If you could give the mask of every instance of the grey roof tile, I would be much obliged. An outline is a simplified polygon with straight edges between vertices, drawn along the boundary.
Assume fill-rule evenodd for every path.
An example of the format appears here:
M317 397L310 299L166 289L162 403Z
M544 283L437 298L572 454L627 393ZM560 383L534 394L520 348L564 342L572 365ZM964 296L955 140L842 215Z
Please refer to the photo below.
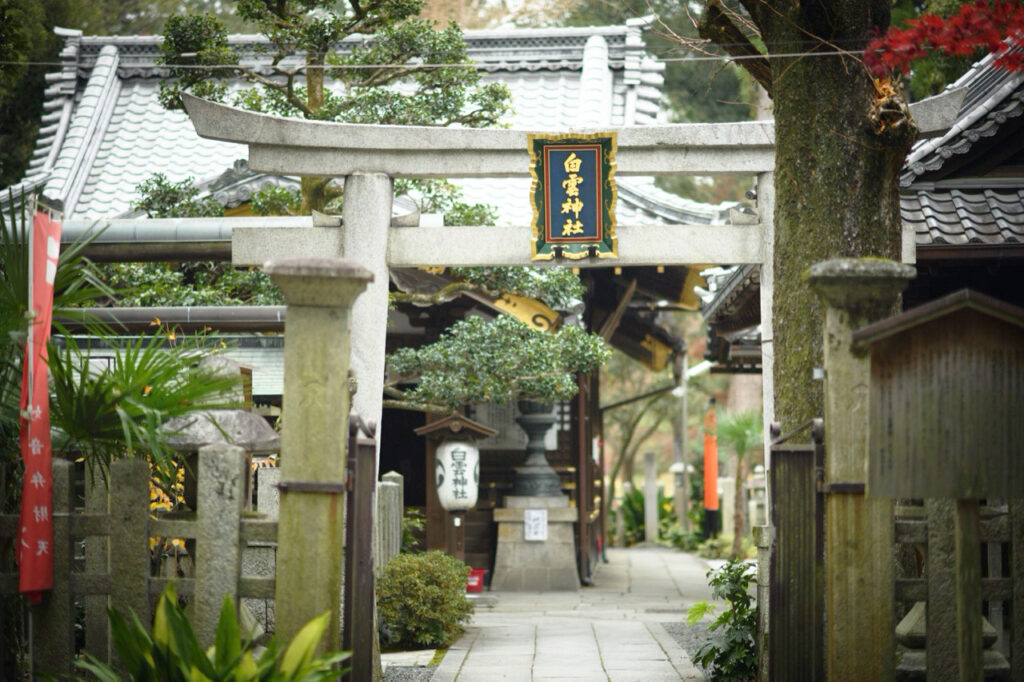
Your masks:
M918 246L970 244L1024 244L1024 185L1018 188L993 188L929 190L906 191L901 197L901 213L904 223L914 226Z
M89 74L88 86L77 95L73 119L59 142L62 152L54 165L56 180L62 183L77 170L84 149L101 122L104 133L92 151L74 211L75 217L103 217L127 213L136 197L135 186L154 173L164 173L172 182L192 177L198 180L217 176L248 154L244 146L198 138L184 113L165 111L158 102L159 81L167 72L156 64L161 37L85 37L74 37L74 46L64 50L79 73ZM484 82L500 80L511 88L513 112L504 123L524 129L570 129L580 125L579 110L584 45L596 34L604 39L604 62L611 81L608 126L618 126L659 122L664 65L645 55L639 24L622 27L467 32L469 54L482 66ZM687 215L693 222L709 222L723 210L685 201L654 188L652 179L630 178L624 187L663 204L655 210L641 202L619 201L620 222L660 222ZM503 224L527 224L532 217L528 179L502 180L498 193L493 179L462 180L466 202L497 204ZM110 91L99 86L99 75L112 67L111 55L116 59L120 90L105 121L95 121ZM236 203L248 197L253 187L244 183L218 195L223 200ZM248 52L262 41L251 36L231 36L231 42ZM252 181L259 184L289 184L289 179L271 179L261 176ZM636 93L636 104L632 111L625 105L629 91ZM602 74L592 55L589 68Z
M995 136L1006 121L1024 115L1024 74L1010 72L992 67L993 56L989 56L979 62L953 84L949 88L967 88L967 93L961 106L960 115L952 128L945 134L937 138L919 141L908 156L901 179L901 186L907 187L914 183L924 173L938 170L946 160L956 155L966 154L978 140Z

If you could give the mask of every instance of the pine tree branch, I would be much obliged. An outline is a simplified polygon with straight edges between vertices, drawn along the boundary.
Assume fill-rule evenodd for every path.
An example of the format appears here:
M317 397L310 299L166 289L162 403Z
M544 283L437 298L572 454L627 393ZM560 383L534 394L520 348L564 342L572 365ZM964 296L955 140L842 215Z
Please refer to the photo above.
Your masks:
M494 291L483 286L466 281L458 281L449 284L433 293L425 293L394 291L389 294L395 303L406 303L424 306L441 304L452 300L465 293L477 293L496 298L500 296L502 292Z
M238 69L246 79L259 84L276 91L282 94L290 104L303 113L306 118L313 118L313 113L302 99L296 96L292 88L293 77L289 78L286 83L279 83L261 75L249 67L238 67Z
M447 415L452 413L452 409L446 406L416 403L408 400L402 400L386 399L382 401L382 406L385 408L397 409L435 414Z

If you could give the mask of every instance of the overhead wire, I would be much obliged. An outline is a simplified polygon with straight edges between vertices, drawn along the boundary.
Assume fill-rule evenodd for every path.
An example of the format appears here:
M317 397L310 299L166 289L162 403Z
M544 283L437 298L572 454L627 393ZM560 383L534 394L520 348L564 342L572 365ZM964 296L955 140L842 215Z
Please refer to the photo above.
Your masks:
M275 70L284 73L308 70L363 70L391 68L396 69L420 69L471 68L488 71L488 65L477 63L452 63L430 64L411 62L404 63L321 65L296 64L291 66L263 64L248 66L244 64L154 64L153 68L209 70L226 70L250 68L256 67L262 70ZM830 50L824 51L796 52L773 54L726 56L705 55L676 57L662 57L658 60L666 63L685 62L731 62L761 59L802 58L814 58L840 56L859 57L864 52L849 50ZM68 62L26 61L0 60L0 66L10 65L31 66L69 66ZM560 60L551 60L582 64L582 60Z

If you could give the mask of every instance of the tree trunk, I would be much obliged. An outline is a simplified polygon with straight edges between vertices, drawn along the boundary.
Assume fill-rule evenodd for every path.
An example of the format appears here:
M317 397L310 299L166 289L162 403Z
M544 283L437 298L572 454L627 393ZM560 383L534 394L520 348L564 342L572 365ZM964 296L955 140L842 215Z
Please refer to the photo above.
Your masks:
M901 240L898 195L898 172L916 132L910 121L879 131L874 118L875 88L858 56L811 56L816 53L863 49L873 29L884 30L889 24L889 0L825 0L815 3L788 0L755 6L763 38L773 54L802 54L806 56L771 58L771 69L776 131L774 295L775 412L785 432L823 413L822 383L812 380L812 369L822 364L822 306L807 285L806 274L812 263L831 258L867 256L898 259Z
M305 73L306 79L306 96L308 109L315 114L322 109L324 102L324 71L321 67L325 64L325 57L314 52L308 52L306 58L307 65L314 68L308 68ZM312 210L323 211L327 200L325 191L328 179L323 178L302 176L300 180L300 188L301 198L299 215L311 215Z

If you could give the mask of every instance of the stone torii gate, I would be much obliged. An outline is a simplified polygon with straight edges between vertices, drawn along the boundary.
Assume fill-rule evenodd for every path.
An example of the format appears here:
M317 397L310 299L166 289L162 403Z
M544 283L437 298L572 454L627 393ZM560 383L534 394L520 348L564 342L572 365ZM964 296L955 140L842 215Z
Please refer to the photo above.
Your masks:
M280 118L235 109L185 95L184 103L199 136L248 145L250 169L279 174L346 178L342 221L324 225L310 218L297 219L285 228L233 226L231 259L235 265L263 265L267 260L309 256L344 257L368 268L375 278L352 310L352 368L360 387L352 405L364 418L381 423L389 267L448 266L551 266L563 263L530 261L531 227L392 227L393 178L517 177L529 175L527 131L355 125ZM772 328L774 176L774 125L772 120L723 124L692 124L615 128L618 138L616 175L755 175L759 224L738 226L672 225L617 226L619 257L611 262L571 261L573 267L759 263L764 421L774 421ZM936 133L950 126L964 93L949 93L911 106L922 134ZM871 638L867 622L858 622L837 645L837 651L856 651L859 638ZM903 231L903 261L914 261L914 234ZM844 595L847 605L872 596L854 590ZM874 555L891 551L862 541L861 551Z

